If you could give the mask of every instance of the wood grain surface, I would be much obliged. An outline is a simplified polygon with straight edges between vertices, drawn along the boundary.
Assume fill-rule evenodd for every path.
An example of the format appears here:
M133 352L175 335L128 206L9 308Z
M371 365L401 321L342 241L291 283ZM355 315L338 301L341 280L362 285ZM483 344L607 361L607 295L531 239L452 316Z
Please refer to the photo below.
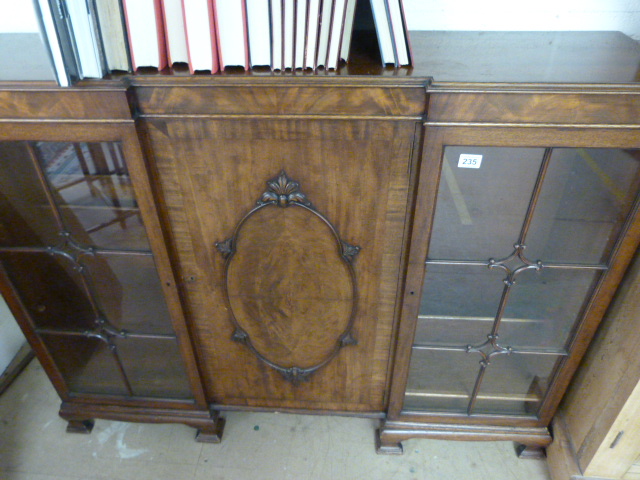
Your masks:
M341 257L341 247L328 225L314 213L294 205L286 208L270 205L257 211L244 222L236 238L235 252L229 263L227 287L232 312L240 327L248 334L252 344L262 356L282 367L311 368L323 362L334 350L343 332L347 329L354 301L352 280L348 267Z
M405 116L410 115L421 116L424 111L426 96L423 86L407 85L402 87L334 85L330 88L301 82L288 78L289 82L278 85L208 85L161 87L141 86L136 89L138 107L142 115L176 115L180 114L199 115L245 115L249 114L274 115L308 115Z
M3 90L0 84L0 119L40 119L109 121L118 120L131 121L131 111L125 94L126 88L122 85L117 88L107 89L57 89L53 88L31 89L11 89Z
M301 408L352 411L379 411L383 408L394 321L396 293L401 258L416 121L403 121L287 119L203 119L177 118L145 120L161 186L185 295L209 401L219 404L273 408ZM284 168L290 178L295 179L318 210L332 221L343 241L363 247L357 259L356 276L360 291L358 310L353 329L359 345L344 349L332 362L299 386L291 385L277 372L259 361L246 347L230 340L234 329L224 298L224 261L213 245L230 237L249 207L265 190L265 183Z
M639 125L640 94L616 94L598 93L582 94L575 92L540 93L524 92L505 92L503 88L492 91L491 86L482 86L483 92L447 92L445 88L435 88L431 91L428 116L428 122L461 122L514 123L596 125L614 124L619 125ZM459 84L457 88L470 88Z
M640 304L640 261L637 257L627 273L593 343L588 350L582 365L571 384L561 406L561 410L567 435L574 445L576 458L585 475L622 478L640 454L638 447L638 409L640 405L640 365L637 360L640 346L639 318Z

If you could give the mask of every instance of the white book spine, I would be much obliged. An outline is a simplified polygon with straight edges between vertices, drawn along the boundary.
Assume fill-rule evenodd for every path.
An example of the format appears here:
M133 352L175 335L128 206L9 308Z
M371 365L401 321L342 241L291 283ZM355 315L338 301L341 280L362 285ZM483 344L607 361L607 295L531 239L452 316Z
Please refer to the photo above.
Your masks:
M80 68L83 78L101 78L103 74L98 48L96 33L92 27L92 23L86 0L66 0L67 6L72 24L73 32L80 62Z
M271 38L270 23L269 0L247 0L247 16L249 43L250 60L252 66L271 66Z
M283 69L283 42L282 44L283 36L282 11L282 0L270 0L271 15L270 15L272 26L272 68L275 70L279 70Z
M247 67L246 63L245 22L242 5L242 0L216 0L215 4L216 8L216 13L221 67L228 66L240 66Z
M128 54L128 48L126 40L126 33L123 21L123 15L120 0L93 0L98 18L98 23L103 47L105 52L106 62L109 70L119 70L126 71L130 70L130 66Z
M403 22L403 18L400 4L401 0L389 0L389 12L391 20L391 24L397 55L397 60L399 65L406 65L410 64L407 46L406 31Z
M309 6L307 15L308 21L307 34L304 68L316 69L316 52L317 46L320 9L320 0L309 0Z
M182 2L181 0L163 0L163 7L164 19L166 27L166 39L168 54L171 63L181 62L188 63L188 53Z
M348 0L346 8L345 19L342 42L340 53L340 59L348 60L349 52L351 43L357 0Z
M316 63L317 67L324 66L326 65L326 61L328 49L330 31L331 27L331 19L333 0L322 0L322 10L320 24L320 32L317 51L317 59Z
M213 46L211 36L211 28L209 12L209 0L183 0L183 8L185 25L185 29L188 33L188 51L190 67L193 71L210 71L214 69L213 60Z
M372 10L383 64L396 64L396 60L393 46L393 42L387 9L386 0L371 0Z
M70 80L67 74L58 37L53 20L52 13L47 0L37 0L38 9L40 10L40 16L46 37L46 40L49 47L49 51L57 81L60 86L65 87L70 85Z
M346 0L335 0L334 11L333 10L330 38L328 51L326 68L331 69L337 68L341 46L342 35L343 31L345 10L346 6Z
M283 61L285 69L292 68L294 67L294 57L295 25L296 25L295 18L295 6L294 4L295 0L284 0L284 26L283 24L284 32L284 57Z
M161 61L157 37L158 26L156 23L156 17L155 6L153 0L124 0L125 7L127 12L127 24L131 50L132 62L135 63L134 68L145 67L158 67Z
M297 5L296 12L296 28L295 51L294 68L299 69L304 68L305 42L307 38L307 0L298 0L296 4Z

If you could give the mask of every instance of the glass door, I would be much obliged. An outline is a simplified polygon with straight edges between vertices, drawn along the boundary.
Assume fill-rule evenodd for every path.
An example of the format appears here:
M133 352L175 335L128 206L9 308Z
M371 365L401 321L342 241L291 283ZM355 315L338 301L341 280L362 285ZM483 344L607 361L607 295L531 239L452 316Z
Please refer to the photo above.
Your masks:
M636 213L636 201L640 184L640 149L554 147L550 145L531 147L506 146L500 147L443 143L440 151L441 168L431 223L418 221L412 242L427 242L426 259L420 268L410 267L410 272L423 271L419 284L408 282L408 297L415 295L415 329L402 402L402 414L538 417L561 369L572 357L578 331L584 327L586 315L598 306L605 279L615 265L615 257L628 230L630 217ZM428 201L422 200L418 213ZM422 284L421 291L412 287Z
M0 146L0 263L28 315L30 327L44 345L71 395L86 394L115 395L130 398L167 398L185 400L193 397L147 235L123 153L122 142L99 142L4 141Z

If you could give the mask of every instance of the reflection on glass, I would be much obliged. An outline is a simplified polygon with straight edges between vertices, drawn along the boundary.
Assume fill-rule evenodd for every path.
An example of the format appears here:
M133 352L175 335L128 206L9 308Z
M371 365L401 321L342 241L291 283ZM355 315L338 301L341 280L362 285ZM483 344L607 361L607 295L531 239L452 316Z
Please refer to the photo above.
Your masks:
M419 326L416 338L416 343L463 345L480 343L484 341L497 312L504 285L502 281L504 276L503 272L489 269L485 266L431 265L427 269L421 303ZM477 330L478 325L482 331Z
M496 269L490 269L485 266L466 266L429 264L426 269L425 284L420 311L421 315L434 316L446 316L467 317L471 316L484 317L495 317L503 288L504 273Z
M42 334L40 335L69 388L72 392L100 394L126 395L130 393L127 388L115 357L106 343L96 338L90 338L60 334Z
M53 210L42 187L38 172L31 159L31 153L26 142L0 142L0 201L0 246L40 246L55 245L59 240L59 228L56 222Z
M543 269L539 271L528 270L519 276L516 284L512 287L500 328L500 339L503 344L514 347L563 349L567 342L573 326L581 313L590 294L601 274L598 270L579 270Z
M149 246L133 191L130 178L124 162L120 144L111 142L89 143L38 142L36 146L37 154L48 181L66 229L79 244L99 247L135 250L149 250Z
M428 254L431 259L485 260L491 257L500 258L509 254L518 238L545 149L535 148L517 148L459 147L447 146L444 151L442 172ZM464 168L459 166L460 156L465 154L482 155L481 168Z
M404 406L407 409L438 411L452 411L460 413L466 413L471 393L473 389L479 366L479 358L462 351L447 352L430 350L413 349Z
M541 259L547 262L592 264L605 263L636 197L640 177L640 151L636 150L554 148L541 193L526 241L529 256L533 259Z
M44 142L0 142L0 167L4 170L0 180L0 260L39 334L72 392L183 398L191 397L186 374L154 261L122 153L122 146L119 142L86 143ZM161 382L161 372L166 372L167 378Z
M171 321L158 276L153 256L133 255L123 255L115 253L108 253L85 257L81 263L86 266L95 297L100 309L113 325L120 329L148 333L169 334L173 332Z
M556 364L561 357L553 355L519 355L514 354L510 355L500 355L493 358L490 365L485 374L474 409L474 413L481 414L518 414L523 415L536 413L539 405L547 391L549 380Z
M191 398L190 386L184 373L185 367L182 361L177 343L176 338L148 339L130 338L125 340L115 339L119 354L132 389L136 395L145 397L168 396L172 398Z
M0 252L0 260L11 282L20 294L23 305L29 313L34 324L38 328L49 329L66 329L83 330L92 328L95 322L96 315L86 292L84 281L79 272L73 268L73 264L67 258L60 256L53 256L48 253Z

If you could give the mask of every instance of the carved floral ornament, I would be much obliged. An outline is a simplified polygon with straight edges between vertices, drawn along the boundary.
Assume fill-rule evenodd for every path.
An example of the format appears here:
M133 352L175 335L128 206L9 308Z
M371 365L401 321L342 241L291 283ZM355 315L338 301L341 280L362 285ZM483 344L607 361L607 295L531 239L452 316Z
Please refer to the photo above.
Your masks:
M292 204L301 204L313 208L311 203L307 200L306 195L301 192L299 188L299 183L288 178L285 171L283 169L280 174L267 182L268 189L263 194L261 199L256 203L260 206L277 202L277 205L284 208Z
M247 346L259 360L279 372L288 381L298 384L336 357L342 347L358 344L351 331L357 311L358 292L353 264L360 248L341 240L335 228L312 204L301 190L299 183L289 178L284 170L267 182L267 188L251 210L240 221L231 237L215 244L218 250L225 259L225 294L235 331L231 339ZM337 319L329 307L325 313L322 295L328 296L324 303L337 305ZM242 270L242 265L255 266L255 271ZM289 271L281 265L294 265ZM307 359L299 352L310 352ZM296 310L297 303L308 302ZM318 297L309 304L308 297Z

